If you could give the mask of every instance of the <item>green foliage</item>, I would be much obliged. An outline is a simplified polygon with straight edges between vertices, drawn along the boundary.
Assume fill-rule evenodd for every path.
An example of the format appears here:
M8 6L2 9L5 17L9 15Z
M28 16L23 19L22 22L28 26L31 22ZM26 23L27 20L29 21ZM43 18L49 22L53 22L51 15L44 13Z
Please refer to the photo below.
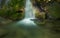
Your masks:
M17 17L22 17L23 19L23 14L20 14L21 12L19 14L17 11L23 8L24 8L25 3L24 5L25 1L23 0L10 0L7 6L2 3L3 5L1 10L0 11L0 16L7 18L14 20L18 19L22 19ZM23 13L24 12L22 12L22 13Z
M19 7L24 7L24 5L25 1L23 0L11 0L10 4L9 5L14 7L14 5L15 7L18 3Z
M56 3L52 4L54 5L48 6L48 10L51 16L55 17L56 18L60 18L60 4Z

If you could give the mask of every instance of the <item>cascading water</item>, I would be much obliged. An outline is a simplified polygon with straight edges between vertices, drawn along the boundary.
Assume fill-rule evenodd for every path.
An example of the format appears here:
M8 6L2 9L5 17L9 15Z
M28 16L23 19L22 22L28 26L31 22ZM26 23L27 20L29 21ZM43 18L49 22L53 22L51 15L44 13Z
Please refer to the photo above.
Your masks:
M33 12L33 8L30 0L26 0L26 4L25 11L25 18L35 18L35 14Z
M25 11L25 18L19 22L21 24L27 26L36 26L36 24L34 23L35 22L30 19L35 19L35 13L33 12L33 8L30 0L26 0L26 4Z

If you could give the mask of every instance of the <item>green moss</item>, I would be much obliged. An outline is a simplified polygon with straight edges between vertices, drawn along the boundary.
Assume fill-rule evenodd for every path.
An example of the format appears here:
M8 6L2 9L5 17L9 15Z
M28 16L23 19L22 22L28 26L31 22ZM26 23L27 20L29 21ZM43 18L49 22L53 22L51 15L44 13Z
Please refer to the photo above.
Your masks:
M13 19L19 19L16 17L20 17L23 18L23 15L22 17L23 11L22 14L20 14L20 12L18 15L16 11L22 9L20 8L24 8L25 3L24 5L25 1L26 0L11 0L8 4L8 6L7 6L3 4L2 9L0 11L0 16L1 16Z

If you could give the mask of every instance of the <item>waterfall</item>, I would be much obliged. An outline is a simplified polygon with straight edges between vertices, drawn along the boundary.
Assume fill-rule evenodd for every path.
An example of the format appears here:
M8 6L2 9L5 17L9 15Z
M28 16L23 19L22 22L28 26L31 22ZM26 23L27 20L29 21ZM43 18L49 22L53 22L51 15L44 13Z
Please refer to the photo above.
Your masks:
M0 4L1 6L1 1L3 0L0 0Z
M5 5L8 5L8 2L11 0L6 0L5 3Z
M32 5L30 0L26 0L25 12L25 18L17 23L20 24L23 26L36 26L36 25L33 20L32 22L32 19L35 19L35 13L34 13Z
M1 7L1 1L3 0L0 0L0 9Z
M33 12L33 8L30 0L26 0L25 12L25 18L35 18L35 14Z
M9 0L0 0L0 7L1 9L4 5L7 6L9 5L7 4L11 1Z

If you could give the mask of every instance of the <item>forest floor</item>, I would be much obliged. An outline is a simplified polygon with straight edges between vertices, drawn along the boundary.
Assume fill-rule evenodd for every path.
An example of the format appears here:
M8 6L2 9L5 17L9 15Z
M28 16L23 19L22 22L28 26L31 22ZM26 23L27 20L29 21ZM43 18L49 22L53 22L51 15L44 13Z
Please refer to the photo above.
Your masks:
M3 27L1 23L0 26L0 38L60 38L60 33L55 32L51 30L51 25L50 27L51 23L47 22L46 26L43 26L39 25L41 26L37 25L40 26L36 28L32 28L26 29L22 27L21 28L18 26L13 26L15 25L16 25L16 22L10 22L12 25L3 25ZM14 24L14 25L13 25L13 24Z

